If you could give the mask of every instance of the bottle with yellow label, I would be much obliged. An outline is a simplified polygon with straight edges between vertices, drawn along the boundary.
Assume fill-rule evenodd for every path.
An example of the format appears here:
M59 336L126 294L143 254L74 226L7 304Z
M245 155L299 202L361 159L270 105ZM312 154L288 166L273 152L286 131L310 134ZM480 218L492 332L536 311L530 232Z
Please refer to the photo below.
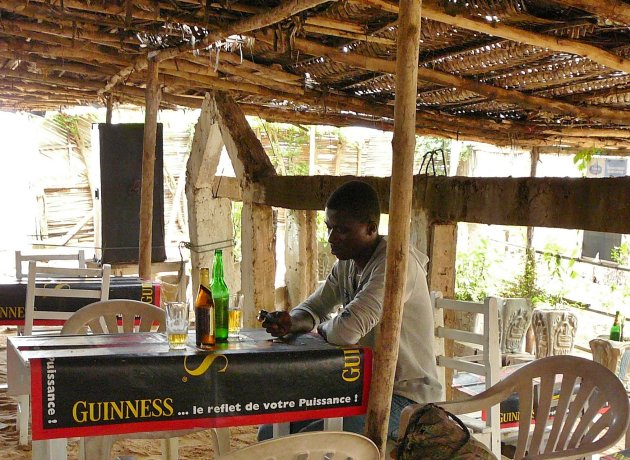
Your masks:
M209 285L209 268L201 268L200 273L199 288L195 303L196 339L196 346L199 348L211 348L215 343L214 313L215 307L212 294Z

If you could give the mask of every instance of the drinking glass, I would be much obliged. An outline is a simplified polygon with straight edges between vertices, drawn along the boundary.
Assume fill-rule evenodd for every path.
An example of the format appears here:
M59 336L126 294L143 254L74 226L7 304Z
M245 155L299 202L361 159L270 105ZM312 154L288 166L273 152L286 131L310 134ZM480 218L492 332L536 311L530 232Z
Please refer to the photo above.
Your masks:
M238 338L240 331L242 327L243 318L242 314L243 300L243 296L240 292L235 294L231 294L229 298L229 310L228 308L229 318L228 337L233 338Z
M187 339L189 323L189 310L187 302L166 302L166 330L169 346L172 349L181 349L185 348Z

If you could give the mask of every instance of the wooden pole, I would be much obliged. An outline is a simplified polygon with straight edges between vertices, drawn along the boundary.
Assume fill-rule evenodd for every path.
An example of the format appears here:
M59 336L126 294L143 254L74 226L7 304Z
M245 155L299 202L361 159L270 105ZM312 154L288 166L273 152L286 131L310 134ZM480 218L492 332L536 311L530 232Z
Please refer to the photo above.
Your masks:
M393 157L390 200L390 214L383 315L380 324L375 353L375 366L368 409L366 428L366 435L372 439L379 448L382 460L386 458L385 447L396 363L397 361L407 268L410 236L410 221L413 185L413 159L415 144L415 125L421 6L422 0L401 0L400 4L398 36L397 41L395 119L393 144Z
M112 123L113 101L113 96L109 93L106 98L106 124L109 124L108 125Z
M533 266L535 265L535 255L533 251L534 226L527 226L526 243L526 264ZM537 173L537 166L540 156L540 151L539 147L533 147L531 151L530 177L536 177ZM526 333L526 340L525 351L533 354L535 345L535 336L531 323Z
M146 99L145 121L144 132L140 213L139 238L139 275L141 279L147 280L151 279L152 231L153 211L154 175L157 125L157 116L160 103L160 91L158 75L158 64L154 59L149 59L147 70Z

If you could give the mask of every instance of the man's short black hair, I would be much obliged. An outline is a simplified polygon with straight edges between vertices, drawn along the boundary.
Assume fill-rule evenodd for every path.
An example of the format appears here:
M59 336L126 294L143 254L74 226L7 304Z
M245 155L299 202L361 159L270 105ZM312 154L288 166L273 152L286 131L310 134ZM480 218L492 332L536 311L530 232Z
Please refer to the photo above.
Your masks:
M332 193L328 199L326 207L330 209L347 211L349 213L360 222L365 223L374 223L378 225L380 217L380 206L378 196L376 190L368 183L356 180L354 180L343 184Z

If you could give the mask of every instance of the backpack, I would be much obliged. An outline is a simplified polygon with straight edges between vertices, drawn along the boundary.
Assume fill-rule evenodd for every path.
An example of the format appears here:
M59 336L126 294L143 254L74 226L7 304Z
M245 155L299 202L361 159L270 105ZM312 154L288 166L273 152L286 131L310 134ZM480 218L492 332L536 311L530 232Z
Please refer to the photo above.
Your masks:
M396 460L417 460L421 459L442 460L497 460L495 455L484 445L472 437L467 428L459 418L434 404L427 404L413 413L403 436L399 443L396 456Z

